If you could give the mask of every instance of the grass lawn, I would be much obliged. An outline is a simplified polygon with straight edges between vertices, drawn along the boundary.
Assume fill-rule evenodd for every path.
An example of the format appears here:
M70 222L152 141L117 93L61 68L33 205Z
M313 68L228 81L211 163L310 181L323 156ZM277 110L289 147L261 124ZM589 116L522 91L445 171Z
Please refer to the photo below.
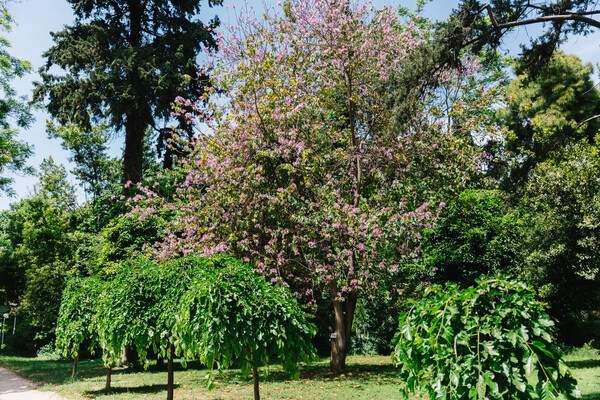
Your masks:
M167 372L157 371L153 366L145 372L128 369L114 369L113 374L113 391L104 393L105 371L100 360L80 360L78 377L73 381L70 377L72 362L67 360L55 360L40 358L25 358L0 356L0 366L6 367L38 383L42 390L52 390L70 399L165 399ZM389 357L381 356L350 356L347 363L348 371L339 377L327 373L328 359L303 367L300 379L291 382L277 365L273 367L268 377L261 376L261 399L391 399L398 398L398 381ZM178 368L175 373L175 399L252 399L252 379L240 375L239 370L229 370L216 378L217 389L208 395L204 385L206 371L191 363L185 370L177 364ZM576 377L585 400L600 400L600 357L594 349L576 349L565 357Z

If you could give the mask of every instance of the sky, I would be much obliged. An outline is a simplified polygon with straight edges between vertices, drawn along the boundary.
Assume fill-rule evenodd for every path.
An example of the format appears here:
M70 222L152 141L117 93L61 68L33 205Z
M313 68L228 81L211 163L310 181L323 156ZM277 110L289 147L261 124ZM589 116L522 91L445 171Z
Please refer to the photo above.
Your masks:
M72 24L74 19L70 5L66 0L22 0L17 3L9 3L8 8L17 24L12 31L4 34L11 44L10 53L15 57L30 61L34 72L12 84L20 94L31 98L32 82L40 79L36 71L44 64L43 53L53 45L50 33L60 31L66 25ZM29 160L29 165L36 167L47 157L52 157L56 163L64 164L68 171L74 167L68 160L70 154L61 148L60 141L56 139L48 139L45 130L45 122L50 116L42 110L35 112L36 122L29 129L21 131L20 138L34 146L34 155ZM567 53L576 54L585 62L600 63L600 32L587 37L574 37L563 47ZM237 12L247 6L245 0L224 0L224 7L207 8L202 11L201 19L207 21L217 13L220 17L222 25L235 24ZM33 176L9 175L15 178L14 188L17 196L12 198L0 193L0 210L9 208L10 203L29 196L37 179ZM457 4L458 0L433 0L425 6L424 16L434 20L441 20L446 18ZM517 55L519 42L527 42L528 34L532 32L532 28L521 28L508 40L507 49L512 55ZM414 8L415 1L373 0L374 6L379 7L384 4L403 5ZM111 155L120 156L124 140L122 136L114 139L111 145ZM263 0L249 0L248 4L258 10L263 10ZM79 190L79 203L85 201L83 191ZM277 0L266 0L266 4L273 6ZM77 185L75 179L71 177L72 184Z

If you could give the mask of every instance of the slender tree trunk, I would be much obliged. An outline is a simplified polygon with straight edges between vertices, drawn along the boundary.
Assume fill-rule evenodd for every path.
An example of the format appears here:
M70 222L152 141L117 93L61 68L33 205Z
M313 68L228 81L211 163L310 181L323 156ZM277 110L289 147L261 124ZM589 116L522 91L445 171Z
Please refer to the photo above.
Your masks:
M253 378L254 394L254 400L260 400L260 396L259 377L257 367L253 366L252 369Z
M75 355L74 362L72 372L72 379L74 379L77 374L78 369L79 353L76 357Z
M336 373L343 371L346 365L346 357L350 347L350 338L355 309L356 309L357 295L355 291L349 292L344 302L338 298L338 291L336 282L333 281L329 283L330 291L333 300L334 316L334 325L331 340L330 371Z
M253 382L254 396L254 400L260 400L259 376L257 367L253 364L252 369ZM250 348L250 354L252 363L254 364L254 358L252 352L252 348Z
M105 386L105 390L108 391L111 389L111 380L112 366L108 366L107 369L106 382Z
M174 350L173 345L171 341L169 341L168 346L168 363L167 361L168 367L168 379L167 396L167 400L173 400L174 384L174 378L173 359L174 353L173 355Z

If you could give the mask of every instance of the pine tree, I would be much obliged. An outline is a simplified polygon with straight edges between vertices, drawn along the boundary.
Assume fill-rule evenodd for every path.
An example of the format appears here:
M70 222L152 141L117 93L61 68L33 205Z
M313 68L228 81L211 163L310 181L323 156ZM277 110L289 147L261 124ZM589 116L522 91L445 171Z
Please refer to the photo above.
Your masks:
M48 62L39 70L43 82L36 82L34 99L40 101L47 99L47 110L61 123L74 123L85 129L90 129L94 120L108 120L115 130L125 130L125 143L122 181L141 181L145 131L149 126L158 129L158 124L170 119L171 104L178 95L195 98L203 93L206 80L197 77L196 57L203 48L215 49L216 43L212 30L220 23L216 16L207 26L197 18L200 11L200 0L115 0L111 1L91 0L66 0L72 5L76 18L74 24L53 35L54 45L44 55ZM63 76L51 72L57 66L66 71ZM208 0L208 6L220 5L222 0Z

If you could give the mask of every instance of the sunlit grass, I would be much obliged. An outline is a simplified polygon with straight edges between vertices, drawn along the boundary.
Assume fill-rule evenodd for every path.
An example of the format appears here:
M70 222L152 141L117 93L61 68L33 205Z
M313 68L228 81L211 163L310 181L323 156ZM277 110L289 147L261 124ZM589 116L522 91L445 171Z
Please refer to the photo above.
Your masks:
M268 375L261 373L261 399L301 399L305 400L338 399L391 399L398 398L399 383L396 372L388 356L348 356L347 372L339 376L328 373L328 358L304 367L299 380L290 380L277 364L271 368ZM104 392L105 370L100 360L82 360L79 364L79 372L76 379L71 379L72 361L37 358L4 357L0 358L0 365L16 371L21 375L38 382L43 390L52 390L69 399L165 399L167 375L165 371L160 371L153 365L146 371L127 368L115 369L113 373L113 389L109 392ZM251 399L253 394L252 378L241 375L239 370L232 369L216 376L216 390L209 394L205 387L206 370L192 362L186 370L176 362L175 383L175 399L207 399L214 400ZM585 400L600 400L600 358L597 351L587 347L570 351L566 359L578 381Z

